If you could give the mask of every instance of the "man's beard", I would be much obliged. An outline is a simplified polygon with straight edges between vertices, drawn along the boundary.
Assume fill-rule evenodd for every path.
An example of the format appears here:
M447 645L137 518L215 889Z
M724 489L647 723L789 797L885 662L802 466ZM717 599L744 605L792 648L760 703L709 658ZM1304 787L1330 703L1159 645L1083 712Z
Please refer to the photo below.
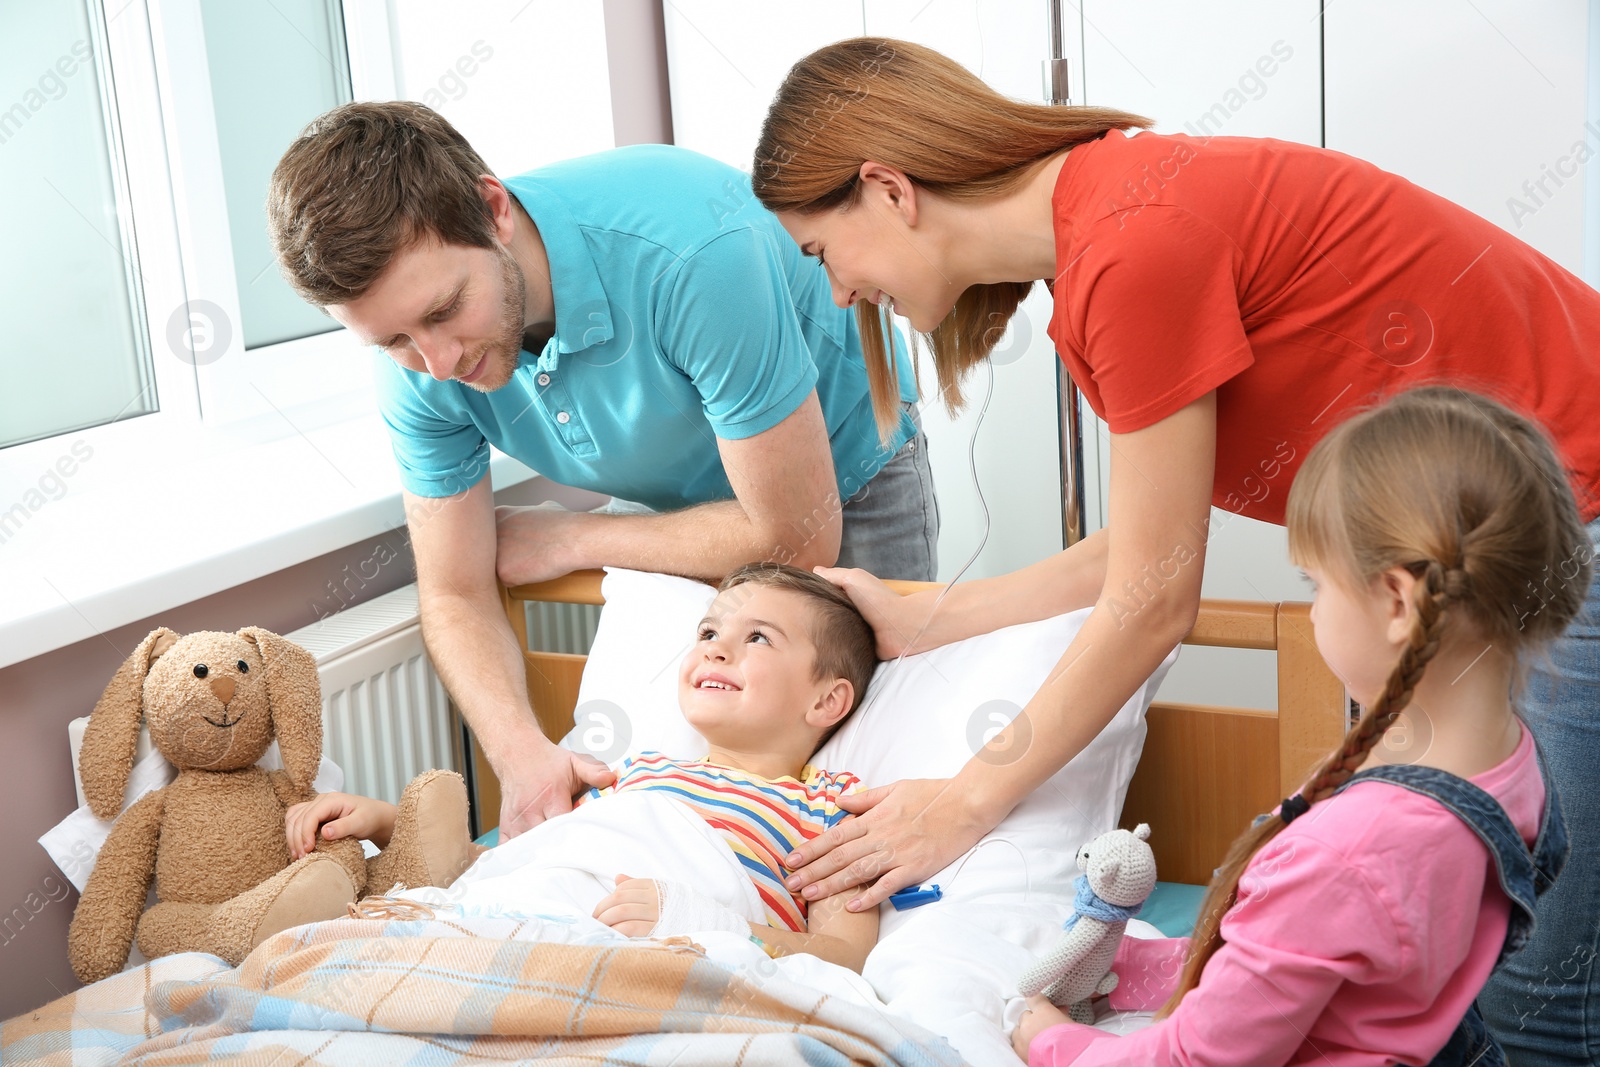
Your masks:
M507 385L520 362L526 305L525 275L516 260L508 251L501 249L501 280L502 290L501 313L496 332L498 337L486 345L482 358L489 361L482 376L473 382L463 384L479 392L492 392ZM475 359L465 364L465 372L470 373L479 360Z

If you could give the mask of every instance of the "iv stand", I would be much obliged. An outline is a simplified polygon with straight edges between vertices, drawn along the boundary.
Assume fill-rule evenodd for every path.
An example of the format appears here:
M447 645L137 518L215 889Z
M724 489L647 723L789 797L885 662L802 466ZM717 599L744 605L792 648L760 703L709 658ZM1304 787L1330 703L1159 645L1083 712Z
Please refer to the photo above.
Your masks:
M1069 547L1084 537L1085 492L1084 485L1084 448L1078 389L1058 357L1055 362L1059 408L1060 456L1063 484L1063 547ZM1047 101L1054 106L1069 104L1068 65L1064 55L1063 31L1061 17L1061 0L1046 0L1052 57L1043 63L1044 90Z

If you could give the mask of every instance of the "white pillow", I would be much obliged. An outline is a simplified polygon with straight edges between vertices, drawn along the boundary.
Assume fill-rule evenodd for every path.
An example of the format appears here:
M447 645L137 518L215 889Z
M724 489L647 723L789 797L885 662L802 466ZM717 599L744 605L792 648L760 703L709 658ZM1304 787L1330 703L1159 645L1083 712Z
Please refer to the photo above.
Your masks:
M679 666L697 637L697 626L716 595L715 589L703 583L673 576L607 567L602 589L605 603L582 676L574 717L575 725L560 744L616 765L627 754L656 750L678 759L703 759L709 746L681 715L677 687Z
M1043 621L1013 626L879 666L862 705L818 753L815 763L828 769L856 773L869 788L910 777L950 777L1016 715L1049 676L1091 609L1084 609ZM708 746L682 717L677 700L677 667L695 639L695 628L716 593L710 586L676 577L609 568L602 587L606 603L582 679L573 730L562 744L614 763L633 751L656 750L676 758L702 758ZM940 885L946 900L1071 903L1076 850L1082 843L1115 826L1145 735L1144 714L1162 678L1176 658L1176 648L1083 751L1023 802L971 852L923 883ZM918 913L883 909L883 935Z

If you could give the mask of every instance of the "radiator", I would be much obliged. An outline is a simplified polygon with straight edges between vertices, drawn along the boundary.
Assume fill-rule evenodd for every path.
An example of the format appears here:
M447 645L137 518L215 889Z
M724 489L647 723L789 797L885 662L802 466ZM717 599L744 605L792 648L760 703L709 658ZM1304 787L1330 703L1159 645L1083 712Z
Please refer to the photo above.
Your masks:
M324 754L345 772L345 791L397 802L407 782L427 768L461 768L458 731L445 690L426 653L421 632L416 586L412 584L349 608L284 636L312 653L317 663L323 702Z
M529 648L537 651L588 655L598 626L601 609L599 605L582 605L528 601L524 603L528 627Z

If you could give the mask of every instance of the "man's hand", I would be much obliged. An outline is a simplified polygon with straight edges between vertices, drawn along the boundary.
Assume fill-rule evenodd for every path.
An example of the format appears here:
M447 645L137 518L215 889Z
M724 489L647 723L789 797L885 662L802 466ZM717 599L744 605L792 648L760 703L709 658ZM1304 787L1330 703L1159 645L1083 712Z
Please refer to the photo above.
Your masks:
M583 521L583 514L570 512L556 505L539 505L530 507L499 506L495 508L496 538L496 571L500 581L509 586L545 581L565 575L584 566L575 549L580 540L579 524Z
M593 917L625 936L640 937L651 935L659 920L659 891L654 881L618 874L615 881L615 890L596 905Z
M502 748L497 754L496 769L501 791L500 841L506 841L550 818L571 811L574 796L591 786L606 786L615 782L615 774L607 765L587 754L575 753L551 743L530 726L528 738Z

